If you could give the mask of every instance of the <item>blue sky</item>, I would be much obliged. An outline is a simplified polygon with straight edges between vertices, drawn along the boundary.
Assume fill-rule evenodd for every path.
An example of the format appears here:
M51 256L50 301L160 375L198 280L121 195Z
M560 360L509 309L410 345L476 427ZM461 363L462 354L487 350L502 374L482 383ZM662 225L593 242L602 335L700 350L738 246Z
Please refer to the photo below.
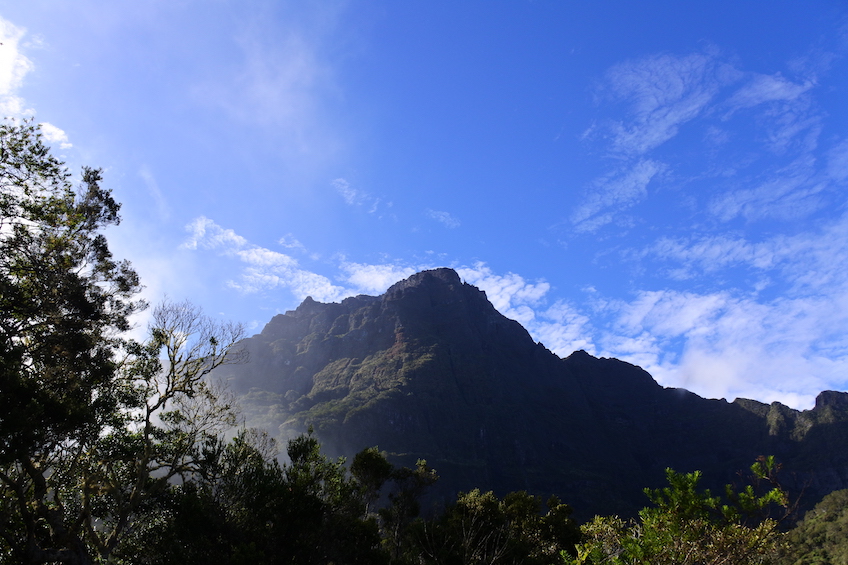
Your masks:
M483 288L500 311L524 324L535 338L563 356L579 348L641 364L661 383L717 398L746 397L808 409L821 389L848 389L848 7L842 1L770 2L386 1L105 1L0 1L0 108L5 116L33 116L74 173L84 165L103 167L107 184L123 204L123 224L108 233L116 255L130 259L142 275L148 300L190 298L214 315L243 322L255 333L275 314L294 308L306 296L332 302L354 294L377 294L418 269L454 266L466 281Z

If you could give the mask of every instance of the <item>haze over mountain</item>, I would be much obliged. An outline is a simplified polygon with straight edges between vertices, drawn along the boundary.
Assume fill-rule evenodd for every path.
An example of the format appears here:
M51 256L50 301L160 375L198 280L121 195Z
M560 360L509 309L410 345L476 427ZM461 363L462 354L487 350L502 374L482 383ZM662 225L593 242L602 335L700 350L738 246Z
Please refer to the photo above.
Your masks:
M819 393L814 410L798 411L776 402L769 405L753 400L707 400L682 389L663 388L643 369L616 359L597 358L578 350L563 360L535 341L519 323L503 316L489 302L484 292L462 281L455 271L444 268L420 272L392 286L383 296L354 296L337 303L319 303L308 297L297 309L273 317L260 333L244 341L252 359L248 364L228 366L217 373L240 395L251 423L288 437L311 427L330 453L349 455L375 444L397 462L410 465L422 457L441 474L437 491L448 498L454 492L478 487L497 491L526 490L541 495L557 494L584 517L596 513L630 513L645 503L641 487L662 485L666 466L681 471L702 470L712 487L728 482L759 455L772 454L785 464L784 482L796 493L805 488L805 502L812 505L826 493L848 485L848 393L829 391Z

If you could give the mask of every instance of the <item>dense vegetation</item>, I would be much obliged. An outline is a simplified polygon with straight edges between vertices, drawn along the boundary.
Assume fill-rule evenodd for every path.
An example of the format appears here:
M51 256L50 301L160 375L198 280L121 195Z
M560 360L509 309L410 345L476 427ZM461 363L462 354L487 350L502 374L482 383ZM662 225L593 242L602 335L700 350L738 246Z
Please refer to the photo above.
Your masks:
M500 497L491 492L467 491L444 508L421 510L422 495L438 478L424 460L413 467L394 467L376 447L363 450L350 461L325 457L311 432L290 440L281 464L276 443L261 432L238 426L238 411L230 396L204 378L216 367L245 361L240 326L213 322L190 304L165 302L154 309L147 339L139 342L123 338L131 314L147 306L135 299L140 282L128 263L113 260L102 230L119 222L119 206L102 187L100 171L85 168L76 188L63 164L50 155L35 125L15 122L0 125L0 503L0 563L233 564L320 563L417 564L774 563L783 550L789 563L839 563L845 518L845 493L832 495L786 539L769 509L788 507L787 496L776 481L774 459L764 458L752 466L753 482L737 490L729 487L723 499L698 489L700 474L667 472L669 487L645 491L653 504L632 521L602 516L578 528L570 507L553 496L546 502L523 491ZM241 430L229 440L224 432Z
M792 510L787 493L780 487L776 477L778 467L772 458L763 457L751 467L750 484L737 491L730 485L726 486L725 500L706 491L698 491L700 472L683 474L667 469L668 488L644 490L654 506L643 508L637 520L626 522L617 517L597 517L582 528L583 538L578 547L578 557L569 563L603 563L626 564L640 563L693 565L706 563L747 564L776 563L784 544L783 534L778 529L779 521L789 517ZM776 518L771 515L776 508L781 510Z
M839 490L828 495L810 511L805 516L803 521L787 535L787 552L782 561L785 565L848 565L848 490Z

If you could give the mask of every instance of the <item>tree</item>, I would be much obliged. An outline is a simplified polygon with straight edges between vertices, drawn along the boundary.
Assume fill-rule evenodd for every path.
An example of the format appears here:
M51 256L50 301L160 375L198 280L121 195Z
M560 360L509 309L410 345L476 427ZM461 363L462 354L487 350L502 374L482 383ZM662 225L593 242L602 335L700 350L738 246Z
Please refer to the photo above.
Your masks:
M85 552L76 523L69 520L50 493L54 491L49 479L59 460L72 457L82 445L90 445L109 422L120 399L115 377L118 363L113 354L119 343L118 333L129 328L128 317L143 305L132 299L139 287L138 277L126 262L114 261L101 229L119 222L119 206L102 186L100 170L83 168L79 189L75 189L63 164L49 154L37 126L29 122L0 124L0 482L4 488L3 511L0 523L1 552L20 562L86 562Z
M419 515L421 509L420 500L423 494L438 478L437 473L427 465L426 460L420 459L416 463L416 469L405 467L393 469L389 477L393 484L392 489L388 496L390 504L386 507L380 509L378 513L380 517L385 544L393 560L401 560L411 542L407 534L411 524Z
M190 304L163 303L155 309L148 343L125 343L125 358L117 365L110 386L116 400L109 413L102 416L98 436L68 438L60 445L41 453L33 464L11 464L2 477L13 504L6 513L15 518L3 524L10 552L19 552L25 535L30 548L21 561L34 562L90 563L96 558L108 562L115 555L120 558L136 557L121 551L121 542L137 525L159 510L162 501L176 482L190 483L207 470L208 449L226 428L236 425L235 414L225 395L202 378L220 364L242 360L243 352L234 346L243 333L238 325L214 323Z
M72 438L90 438L97 434L105 414L109 414L117 402L111 384L116 365L111 352L116 344L116 333L128 329L128 317L142 305L131 300L139 287L138 278L127 262L114 262L101 229L119 222L119 206L100 185L101 171L83 168L80 188L75 191L65 166L50 155L37 127L28 122L0 124L0 350L3 354L0 363L0 445L4 464Z
M155 526L128 537L122 550L134 558L129 562L153 565L200 563L264 565L290 563L362 564L375 565L389 561L381 546L377 522L365 510L364 498L358 482L351 477L342 460L331 460L321 454L317 440L310 433L293 439L287 445L288 463L280 464L271 449L262 449L264 435L243 430L232 442L210 442L205 468L196 479L173 487L166 498L157 505L151 521Z
M119 206L101 185L100 171L83 168L80 186L74 190L69 173L43 143L38 127L28 122L0 124L0 489L0 557L20 563L92 563L95 558L109 560L140 514L178 478L187 480L201 469L202 446L233 421L232 409L203 377L220 364L242 361L243 354L234 346L244 333L239 325L214 323L191 305L166 303L154 310L149 340L143 344L122 339L121 333L129 328L129 316L145 305L133 299L139 288L138 278L127 262L114 261L101 230L119 222Z
M451 565L492 564L544 564L560 562L560 552L572 553L579 538L579 528L570 515L572 509L552 496L548 501L548 512L543 516L541 499L522 491L513 492L500 499L490 491L484 493L477 489L458 495L456 503L447 508L442 516L419 525L420 562Z
M379 500L381 491L384 485L393 475L394 467L379 450L376 446L363 450L355 455L350 467L351 475L359 485L366 503L366 512L370 512L375 503Z
M145 344L129 343L126 348L127 354L116 379L121 401L97 441L73 463L81 487L66 497L78 496L79 510L86 540L101 558L108 559L115 550L136 516L178 479L183 484L205 471L208 454L203 448L213 443L225 430L236 425L236 414L230 398L219 388L203 379L214 369L224 364L244 362L247 352L236 345L245 333L239 324L214 322L190 303L164 302L154 309L149 339Z
M783 535L778 529L778 521L769 516L771 509L777 505L783 518L790 507L787 493L779 486L776 477L778 468L773 457L762 457L750 467L752 483L737 492L730 484L726 489L726 502L708 490L698 490L701 472L679 473L667 468L666 475L669 486L659 489L645 489L646 494L655 506L640 510L638 521L627 522L617 517L598 517L582 527L584 541L577 546L577 557L562 555L566 564L606 563L619 565L640 563L694 565L708 564L739 565L776 563L783 544ZM766 492L758 492L757 487L764 486Z
M786 552L779 563L787 565L819 564L848 565L848 488L832 492L823 498L812 510L808 511L801 522L787 534L788 543Z

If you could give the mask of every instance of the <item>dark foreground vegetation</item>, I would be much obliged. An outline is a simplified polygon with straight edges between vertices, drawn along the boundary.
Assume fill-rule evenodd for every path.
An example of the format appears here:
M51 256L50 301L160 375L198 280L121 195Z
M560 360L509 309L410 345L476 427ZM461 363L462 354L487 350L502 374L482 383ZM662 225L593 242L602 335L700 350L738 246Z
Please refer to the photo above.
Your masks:
M131 315L147 306L136 299L140 281L128 263L114 260L101 231L119 221L119 206L101 186L100 171L85 168L77 184L43 144L37 127L28 122L0 124L0 508L0 563L128 564L425 563L437 564L516 563L840 563L845 561L845 494L833 493L789 535L779 528L791 502L776 480L776 465L770 457L755 462L748 485L728 489L723 498L699 489L700 474L667 472L668 487L646 491L651 504L632 521L602 516L578 528L568 506L553 496L547 501L520 491L501 497L477 490L461 493L445 508L421 509L422 496L438 475L421 460L414 468L394 467L377 448L365 449L350 461L328 459L311 433L293 439L286 445L286 463L279 462L276 444L261 432L240 427L233 399L204 378L216 367L245 361L240 326L214 322L188 303L163 303L153 310L147 340L125 339ZM241 428L234 438L224 433Z

